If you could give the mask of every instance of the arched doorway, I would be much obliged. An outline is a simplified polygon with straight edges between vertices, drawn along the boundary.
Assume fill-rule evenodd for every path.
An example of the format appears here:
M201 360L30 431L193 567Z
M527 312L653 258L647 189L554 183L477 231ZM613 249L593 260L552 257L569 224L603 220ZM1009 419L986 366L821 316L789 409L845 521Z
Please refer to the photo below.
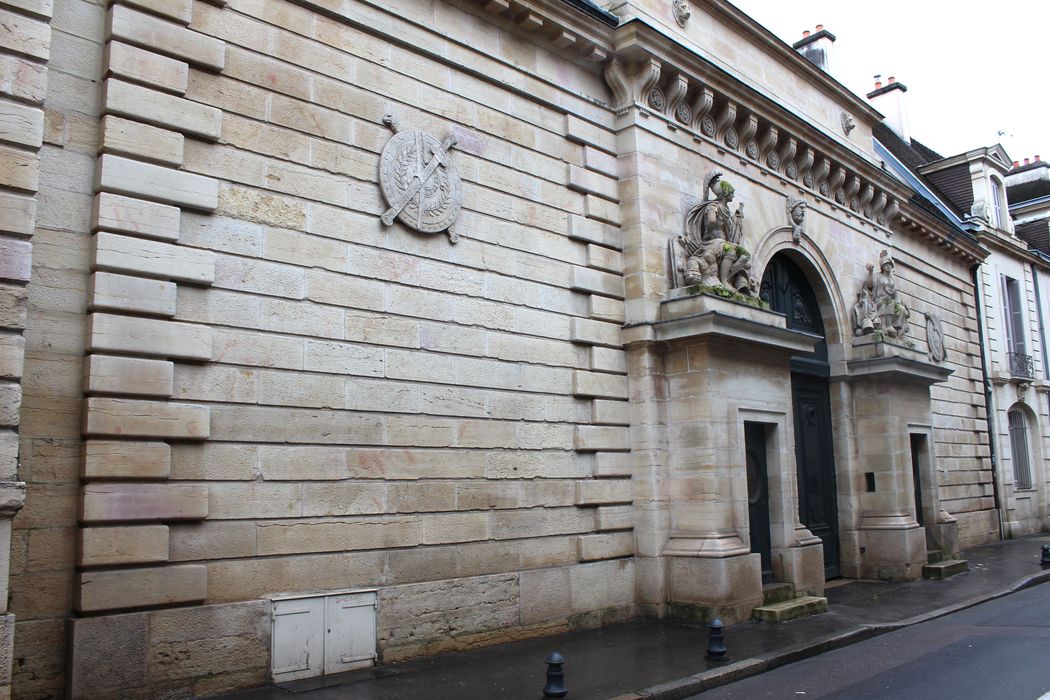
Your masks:
M813 351L792 356L790 361L800 522L822 540L826 579L839 576L839 549L837 504L828 379L830 372L823 320L814 292L800 267L784 254L777 254L769 262L763 276L760 295L774 311L785 314L788 328L815 334L822 338Z

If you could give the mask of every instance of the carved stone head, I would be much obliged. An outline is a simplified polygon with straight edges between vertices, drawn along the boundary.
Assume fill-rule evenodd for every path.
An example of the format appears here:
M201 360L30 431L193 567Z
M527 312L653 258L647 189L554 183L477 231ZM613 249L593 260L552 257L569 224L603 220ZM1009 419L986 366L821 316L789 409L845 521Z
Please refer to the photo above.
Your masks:
M691 11L686 1L687 0L673 0L672 12L676 21L681 27L685 27L686 24L691 15Z
M841 119L842 127L847 137L853 129L854 129L856 125L854 121L852 116L847 112L841 112Z

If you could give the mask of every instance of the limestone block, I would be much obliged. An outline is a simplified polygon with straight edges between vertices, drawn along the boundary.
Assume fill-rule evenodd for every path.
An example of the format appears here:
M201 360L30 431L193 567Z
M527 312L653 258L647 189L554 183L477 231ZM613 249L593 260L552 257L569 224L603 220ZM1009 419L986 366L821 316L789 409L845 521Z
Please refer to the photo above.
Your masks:
M184 25L188 25L192 18L193 4L192 0L123 0L124 4L152 12L174 20Z
M184 136L179 133L151 126L112 115L106 115L102 120L100 126L100 142L103 152L142 158L142 159L177 166L183 163L183 152Z
M179 240L181 210L177 207L104 192L95 197L93 207L92 220L96 228L105 230L173 241Z
M13 478L17 472L18 464L19 441L17 433L12 430L0 430L0 475L4 478Z
M111 41L106 45L102 64L107 67L111 75L146 84L159 89L181 94L186 93L188 80L188 65L184 62L169 58L165 56L117 41Z
M590 295L588 299L588 315L592 318L622 324L625 319L625 306L623 302L619 300L597 295Z
M623 256L620 252L601 246L590 244L587 247L587 263L589 267L595 268L622 275L624 270L623 263Z
M570 214L568 221L568 227L567 234L570 238L613 248L618 250L622 249L622 236L619 228L574 214Z
M592 123L587 122L572 114L566 114L565 133L568 140L579 143L592 145L611 153L616 153L615 138L613 134Z
M635 509L628 505L617 505L615 506L600 506L595 509L596 523L596 527L599 531L622 530L634 528Z
M169 445L163 442L87 440L83 444L83 459L82 474L84 479L167 479L171 472L171 451Z
M631 484L630 479L593 479L576 482L576 506L591 506L632 503Z
M23 335L16 333L2 333L0 337L0 378L7 379L20 379L23 373L25 340Z
M105 697L119 697L121 690L129 688L140 689L148 684L149 620L145 613L75 619L71 621L70 643L72 648L70 674L70 697L76 700Z
M570 592L574 612L585 612L610 607L626 606L632 604L635 598L635 573L632 559L584 564L570 568Z
M630 449L629 430L624 427L615 427L595 425L575 426L574 448L579 452L606 451L625 451Z
M77 565L83 567L156 563L168 561L169 549L169 528L165 525L144 525L138 526L96 527L83 528L79 530L78 556Z
M174 363L168 361L94 354L84 358L84 380L86 393L115 393L142 396L171 397L173 389Z
M95 272L89 280L88 297L90 306L93 310L110 311L127 311L169 317L176 314L177 286L172 282L128 276L105 272Z
M219 71L225 66L225 43L200 33L153 16L121 6L112 6L107 17L106 39L119 39L184 60L201 67Z
M201 520L208 516L208 486L193 484L164 483L89 483L82 488L80 520L84 523L173 520Z
M621 325L577 317L571 319L570 337L573 342L591 345L598 345L616 348L622 348Z
M626 532L580 535L577 540L578 555L580 562L604 560L634 555L634 533Z
M99 189L207 211L214 211L218 204L218 182L212 178L184 172L161 166L135 161L117 155L101 155L96 171L96 187Z
M95 268L108 271L136 274L201 284L211 284L215 278L215 254L209 251L101 231L94 235L93 245L94 251L93 263Z
M0 140L19 145L35 148L41 147L43 134L43 110L38 108L15 103L7 100L0 100Z
M190 101L184 98L137 85L114 78L105 81L103 88L103 106L106 112L149 122L153 124L210 140L217 140L221 132L222 112L216 108Z
M50 27L48 23L11 12L0 8L0 45L6 50L46 61L49 59L50 36Z
M0 238L0 279L21 282L29 282L31 271L32 244L27 241Z
M623 401L617 401L603 400L595 399L592 405L592 422L597 424L630 425L630 403Z
M531 571L523 571L519 574L522 624L528 624L544 620L569 616L573 612L571 604L569 568L560 567Z
M0 55L0 94L8 95L31 102L42 103L47 90L47 69L44 65L15 56L9 55Z
M84 416L84 433L88 435L196 439L207 439L210 431L210 411L208 407L182 403L106 398L87 398Z
M20 421L20 411L22 399L22 388L20 384L9 382L0 382L0 426L18 426Z
M78 575L75 590L75 608L82 613L202 601L207 597L207 568L203 565L186 564L148 568L85 572Z
M619 201L619 197L617 181L602 174L571 164L566 164L566 172L567 185L569 189L588 194L593 194L614 201Z
M619 205L601 197L590 194L586 194L584 204L586 217L617 226L621 225L621 217Z
M627 374L627 368L626 353L621 350L599 347L591 347L591 369L596 371L622 373Z
M53 0L2 0L1 4L16 9L21 10L28 14L36 15L42 19L51 19L53 12Z
M617 158L615 156L589 145L584 146L584 163L585 167L591 170L605 174L613 178L619 178L619 170Z
M35 198L7 192L0 192L0 231L26 236L32 235L34 229L36 210L36 202Z
M572 380L572 393L576 396L617 399L628 399L627 377L597 372L591 372L580 370L574 370Z
M39 176L39 158L36 153L0 145L0 185L6 186L22 190L34 191L38 190Z
M624 284L622 276L580 266L573 266L571 272L571 280L570 285L572 289L620 299L624 298Z

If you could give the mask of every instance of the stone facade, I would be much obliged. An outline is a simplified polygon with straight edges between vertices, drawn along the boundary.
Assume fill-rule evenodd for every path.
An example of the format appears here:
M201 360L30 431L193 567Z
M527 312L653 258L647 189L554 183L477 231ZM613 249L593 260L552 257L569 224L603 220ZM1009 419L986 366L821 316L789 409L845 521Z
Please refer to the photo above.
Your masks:
M0 197L24 215L0 243L26 256L0 288L7 345L26 362L5 362L0 401L3 426L19 426L18 478L28 483L26 506L13 521L10 575L15 694L25 698L190 696L261 684L270 677L270 595L364 587L377 589L377 655L385 661L612 622L640 614L745 617L762 598L762 564L749 523L745 425L764 429L772 576L810 594L824 590L824 545L799 519L792 362L821 341L752 297L728 299L673 285L668 252L715 170L733 184L756 290L765 270L785 259L804 272L824 329L840 574L913 579L931 543L955 550L996 536L971 269L987 252L908 201L912 190L880 169L871 141L878 114L725 2L713 2L679 22L663 0L617 6L619 19L587 3L482 1L260 0L71 0L54 9L50 55L33 45L4 55L11 109L41 122L39 138L12 148L41 172ZM892 252L900 297L912 316L911 344L853 335L850 308L883 249ZM46 35L50 3L8 2L20 38ZM922 436L923 529L917 519L909 436ZM428 135L395 152L385 188L380 165L395 128ZM927 359L926 316L942 319L947 360ZM13 439L3 471L0 480L16 479Z

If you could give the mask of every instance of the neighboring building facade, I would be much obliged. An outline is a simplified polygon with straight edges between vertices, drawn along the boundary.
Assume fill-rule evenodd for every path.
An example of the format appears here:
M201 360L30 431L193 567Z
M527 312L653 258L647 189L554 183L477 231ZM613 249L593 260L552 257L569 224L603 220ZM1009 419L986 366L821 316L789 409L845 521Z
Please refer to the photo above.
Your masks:
M827 576L916 579L929 549L956 550L998 538L972 270L987 254L975 237L918 199L915 186L881 167L880 114L730 4L633 0L604 10L585 0L467 1L215 0L34 3L4 0L5 31L36 39L5 55L3 102L38 126L14 148L39 178L4 183L22 218L3 228L22 262L0 292L16 308L3 337L24 349L24 363L4 371L5 426L18 426L18 474L11 449L0 477L27 482L25 506L14 519L10 556L15 696L130 697L197 695L415 656L651 615L747 619L771 580L819 596Z

